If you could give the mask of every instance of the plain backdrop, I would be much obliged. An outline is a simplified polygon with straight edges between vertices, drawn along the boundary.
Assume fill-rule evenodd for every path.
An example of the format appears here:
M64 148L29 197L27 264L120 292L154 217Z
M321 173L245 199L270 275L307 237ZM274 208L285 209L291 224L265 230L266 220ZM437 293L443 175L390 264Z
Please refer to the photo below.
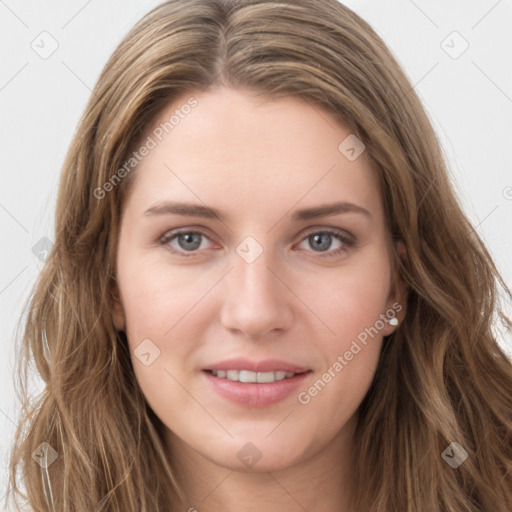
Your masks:
M139 18L160 2L153 0L128 1L118 0L28 1L0 0L0 232L1 236L0 305L1 344L0 353L0 499L5 491L7 457L17 419L13 381L15 326L43 263L41 254L53 239L54 211L60 168L78 121L101 70L120 40ZM512 151L512 30L512 2L508 0L384 0L376 1L352 0L344 3L368 21L388 45L404 68L421 99L441 140L455 185L469 218L486 243L508 285L512 286ZM499 341L512 355L512 343L508 334Z

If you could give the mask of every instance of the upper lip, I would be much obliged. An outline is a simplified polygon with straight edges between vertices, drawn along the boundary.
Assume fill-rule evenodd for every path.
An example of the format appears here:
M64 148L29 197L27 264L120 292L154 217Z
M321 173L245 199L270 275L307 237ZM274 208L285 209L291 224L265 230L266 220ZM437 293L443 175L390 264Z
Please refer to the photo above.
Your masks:
M272 372L281 371L297 373L302 373L310 370L308 368L304 367L276 359L269 359L257 361L241 358L233 358L210 365L203 370L247 370L255 372Z

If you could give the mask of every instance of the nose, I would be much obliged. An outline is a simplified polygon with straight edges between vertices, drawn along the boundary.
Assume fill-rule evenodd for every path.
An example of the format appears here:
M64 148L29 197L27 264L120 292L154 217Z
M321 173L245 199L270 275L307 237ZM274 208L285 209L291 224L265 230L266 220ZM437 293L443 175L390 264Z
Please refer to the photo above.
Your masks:
M221 322L225 328L233 332L242 333L248 338L262 339L274 336L279 332L284 332L290 328L294 320L293 299L294 295L288 286L293 289L286 281L285 277L271 266L265 250L253 263L248 263L234 253L234 267L226 278L226 293L221 313Z

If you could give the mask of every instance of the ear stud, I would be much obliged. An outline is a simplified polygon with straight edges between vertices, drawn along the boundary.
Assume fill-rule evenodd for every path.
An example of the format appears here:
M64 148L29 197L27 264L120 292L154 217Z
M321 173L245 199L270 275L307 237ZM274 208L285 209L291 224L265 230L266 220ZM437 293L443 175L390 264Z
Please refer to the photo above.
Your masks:
M393 318L389 319L389 324L393 326L397 326L399 322L397 318L395 317L391 317Z

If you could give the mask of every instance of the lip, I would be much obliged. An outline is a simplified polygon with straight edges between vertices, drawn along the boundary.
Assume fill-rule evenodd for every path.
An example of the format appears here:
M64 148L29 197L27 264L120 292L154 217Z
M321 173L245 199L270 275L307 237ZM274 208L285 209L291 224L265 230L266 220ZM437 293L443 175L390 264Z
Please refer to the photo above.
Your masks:
M232 358L208 366L202 369L205 370L247 370L255 372L271 372L281 371L297 373L309 372L310 368L303 367L277 359L269 359L257 361L241 358Z
M292 377L270 383L243 383L223 378L218 378L204 369L202 373L207 381L207 384L220 396L240 406L251 408L264 408L280 402L289 397L292 393L297 391L312 372L311 370L296 375Z

